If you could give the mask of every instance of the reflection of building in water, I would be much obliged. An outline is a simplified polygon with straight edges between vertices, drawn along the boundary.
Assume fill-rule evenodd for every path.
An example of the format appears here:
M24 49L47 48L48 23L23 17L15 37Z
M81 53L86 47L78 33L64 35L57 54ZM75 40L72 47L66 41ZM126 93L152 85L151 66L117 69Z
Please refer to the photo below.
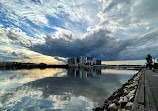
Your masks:
M93 68L69 68L67 72L68 76L75 77L83 78L92 77L96 75L100 75L101 73L101 69Z
M95 60L91 57L82 56L75 58L73 57L68 59L68 62L69 66L77 66L90 65L101 65L101 60Z

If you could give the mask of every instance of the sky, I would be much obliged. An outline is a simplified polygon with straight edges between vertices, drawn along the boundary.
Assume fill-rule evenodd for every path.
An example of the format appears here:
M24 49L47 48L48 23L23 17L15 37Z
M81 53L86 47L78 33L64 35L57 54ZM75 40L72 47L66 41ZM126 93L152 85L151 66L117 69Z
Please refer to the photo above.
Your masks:
M10 0L0 0L0 61L10 61L33 62L42 62L47 63L58 64L65 63L68 57L90 56L103 61L129 61L144 60L147 55L150 54L155 58L158 58L158 6L157 8L158 0L78 0Z

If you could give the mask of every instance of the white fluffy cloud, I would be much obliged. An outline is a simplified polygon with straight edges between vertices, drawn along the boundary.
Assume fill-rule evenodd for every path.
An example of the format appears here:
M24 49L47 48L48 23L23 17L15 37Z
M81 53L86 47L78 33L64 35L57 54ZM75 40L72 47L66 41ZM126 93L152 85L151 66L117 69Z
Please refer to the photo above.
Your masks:
M152 30L153 30L158 27L157 26L156 24L158 24L157 19L158 11L157 4L156 6L157 2L156 0L147 1L149 0L128 0L124 1L114 0L103 0L102 11L98 14L100 18L101 22L100 21L99 26L110 26L115 27L115 29L113 35L122 38L137 37L142 35L146 33L148 33ZM111 30L110 28L109 30Z
M60 19L66 22L69 22L69 20L77 23L85 25L92 26L96 25L99 21L99 18L96 16L100 9L100 5L101 5L99 1L83 0L75 2L76 1L66 0L61 1L55 0L45 1L41 0L41 2L33 2L30 0L18 0L14 1L6 0L1 0L0 3L2 8L1 9L2 12L6 14L6 17L11 19L15 21L17 23L15 24L21 25L21 23L23 23L28 24L24 22L24 21L28 20L37 25L43 26L42 25L46 26L51 27L49 23L49 18L48 20L47 16L51 16L57 18L55 19Z
M150 53L157 57L155 52L157 45L157 40L158 36L157 26L158 22L157 21L158 9L156 5L158 1L154 0L149 1L145 0L128 0L124 1L114 0L82 0L78 1L64 0L59 1L57 0L44 1L46 0L35 1L33 2L30 0L17 0L13 1L5 0L1 0L0 3L1 7L0 10L5 16L6 20L0 18L3 24L0 29L0 42L4 44L13 44L28 48L30 50L38 52L45 55L67 57L85 55L103 59L106 60L140 59L144 59L144 55ZM11 23L6 24L6 22L12 22L13 27L10 27ZM50 29L52 34L46 34ZM135 57L134 54L139 54Z
M24 32L18 28L0 28L0 39L1 37L0 42L2 43L9 44L11 43L22 46L29 47L33 44L38 44L36 43L44 42L42 38L38 39L40 38L34 38L29 36Z

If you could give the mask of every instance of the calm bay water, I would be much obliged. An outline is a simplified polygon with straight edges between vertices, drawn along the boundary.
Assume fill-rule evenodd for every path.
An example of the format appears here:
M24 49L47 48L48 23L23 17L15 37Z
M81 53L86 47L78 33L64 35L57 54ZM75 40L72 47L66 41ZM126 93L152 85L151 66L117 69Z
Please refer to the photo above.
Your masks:
M123 83L127 82L137 71L135 70L127 70L105 69L101 69L103 70L97 69L68 69L70 70L62 69L54 69L48 68L50 69L41 69L19 70L1 70L0 73L0 110L13 111L91 111L95 107L102 106L104 102L105 98L109 96L116 90L121 87Z

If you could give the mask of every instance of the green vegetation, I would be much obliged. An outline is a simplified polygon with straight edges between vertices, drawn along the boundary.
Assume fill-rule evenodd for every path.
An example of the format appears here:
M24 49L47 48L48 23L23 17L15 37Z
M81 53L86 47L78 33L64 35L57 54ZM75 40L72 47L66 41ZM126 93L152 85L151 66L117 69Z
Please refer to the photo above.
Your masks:
M158 73L158 69L155 69L154 72Z
M146 67L150 69L152 69L153 66L152 62L153 64L152 57L149 53L146 58L147 64L146 62Z

